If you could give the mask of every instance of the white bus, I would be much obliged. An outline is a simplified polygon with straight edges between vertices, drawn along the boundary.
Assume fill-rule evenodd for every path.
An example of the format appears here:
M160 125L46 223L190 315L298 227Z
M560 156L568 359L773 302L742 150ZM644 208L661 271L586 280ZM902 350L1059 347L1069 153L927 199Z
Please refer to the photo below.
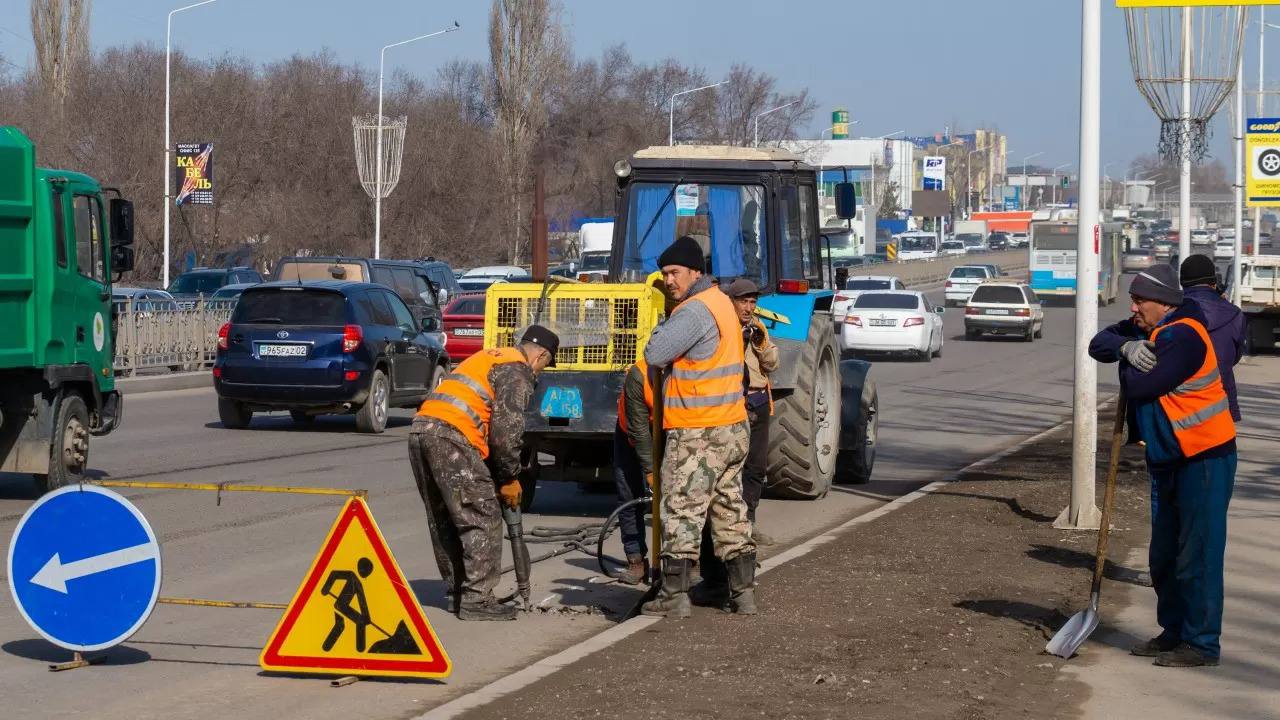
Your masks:
M1029 262L1030 287L1039 297L1075 298L1076 291L1076 251L1078 239L1076 222L1031 222L1030 229ZM1120 257L1124 244L1124 223L1104 223L1100 225L1099 241L1099 300L1101 304L1108 304L1115 301L1119 294L1121 275Z
M938 242L936 233L923 231L909 231L892 236L898 247L897 261L926 259L934 259L938 257Z

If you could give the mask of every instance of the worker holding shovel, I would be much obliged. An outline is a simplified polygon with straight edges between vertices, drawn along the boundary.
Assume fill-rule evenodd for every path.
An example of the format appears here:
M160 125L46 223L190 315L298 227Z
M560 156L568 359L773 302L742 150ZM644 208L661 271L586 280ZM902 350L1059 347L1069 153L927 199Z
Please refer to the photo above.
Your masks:
M1147 465L1152 479L1152 534L1149 563L1157 601L1157 620L1163 631L1156 637L1132 647L1132 654L1155 658L1155 664L1174 668L1219 664L1227 510L1232 492L1237 459L1234 424L1203 312L1194 301L1185 301L1176 271L1170 265L1158 265L1136 275L1130 287L1132 318L1099 331L1090 344L1090 356L1101 362L1120 362L1120 383L1129 404L1129 426L1145 444Z

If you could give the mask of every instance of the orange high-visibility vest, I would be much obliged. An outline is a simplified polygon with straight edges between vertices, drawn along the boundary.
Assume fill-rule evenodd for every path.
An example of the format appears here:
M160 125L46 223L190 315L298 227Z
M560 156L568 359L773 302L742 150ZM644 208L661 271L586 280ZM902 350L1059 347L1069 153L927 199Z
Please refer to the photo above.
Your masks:
M719 427L747 421L747 416L743 394L744 351L740 323L729 298L719 289L708 289L684 301L673 311L673 315L692 303L702 303L707 307L715 321L719 332L719 343L712 356L704 360L692 360L687 355L676 359L664 387L663 429Z
M478 451L482 460L489 456L488 437L495 392L489 380L490 371L499 364L525 362L525 355L517 348L487 349L474 354L458 365L422 403L417 414L441 420L455 427Z
M629 374L632 367L638 369L642 377L644 401L652 413L654 402L653 389L648 374L649 367L641 355L633 366L629 367L624 374L624 382L618 398L618 424L625 434L628 429L626 411L626 400L625 396L626 378ZM634 446L634 443L628 435L628 442Z
M1184 318L1161 326L1152 331L1150 338L1153 342L1160 331L1173 325L1184 324L1196 331L1206 349L1205 361L1195 374L1171 392L1159 398L1160 404L1169 420L1184 456L1190 457L1232 440L1235 436L1234 424L1229 411L1229 402L1222 383L1215 353L1209 334L1202 324L1195 320Z

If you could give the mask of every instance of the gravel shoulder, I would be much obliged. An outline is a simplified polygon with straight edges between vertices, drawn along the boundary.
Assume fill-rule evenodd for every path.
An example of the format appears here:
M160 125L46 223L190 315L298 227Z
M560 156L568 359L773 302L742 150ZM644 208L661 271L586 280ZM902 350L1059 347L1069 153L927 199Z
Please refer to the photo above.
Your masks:
M1053 530L1052 521L1069 499L1070 429L1066 428L877 519L851 528L836 540L760 578L761 615L749 619L700 608L686 621L662 621L529 687L465 714L464 718L593 717L670 718L848 718L852 711L862 718L1074 718L1090 690L1059 672L1066 661L1041 653L1045 642L1067 618L1085 606L1096 533ZM1139 447L1127 447L1121 463L1110 557L1124 558L1147 542L1147 482ZM1143 583L1140 572L1109 562L1104 615L1118 611L1132 593L1119 591ZM1109 436L1099 445L1099 503ZM1097 425L1108 435L1111 425L1107 407ZM1090 663L1087 647L1073 663Z

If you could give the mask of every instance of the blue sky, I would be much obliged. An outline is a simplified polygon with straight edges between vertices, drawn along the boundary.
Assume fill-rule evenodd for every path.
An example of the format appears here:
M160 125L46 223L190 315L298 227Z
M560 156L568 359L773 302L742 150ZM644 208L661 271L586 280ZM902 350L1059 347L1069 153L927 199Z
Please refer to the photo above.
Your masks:
M1009 136L1010 161L1043 150L1033 164L1052 165L1078 161L1079 3L1071 0L900 0L891 3L862 0L648 0L623 3L598 0L564 0L565 19L577 57L593 56L612 44L624 43L640 61L671 57L703 67L713 79L740 61L777 76L782 89L808 87L820 106L807 135L814 138L827 125L831 108L843 105L858 122L852 134L879 135L902 129L911 134L933 133L956 123L964 130L993 124ZM380 46L446 26L457 18L462 31L389 51L388 66L431 77L442 62L452 58L485 59L488 1L415 0L220 0L174 17L174 45L199 59L229 53L261 62L328 49L344 60L360 63L375 72ZM1154 150L1159 123L1134 86L1129 65L1123 15L1110 0L1103 0L1103 160L1112 176L1121 176L1133 156ZM165 14L181 0L93 0L93 47L139 42L163 47ZM22 67L32 62L26 0L0 2L0 55ZM1230 162L1225 106L1216 123L1212 155ZM1246 57L1248 83L1256 77L1256 33L1250 33Z

